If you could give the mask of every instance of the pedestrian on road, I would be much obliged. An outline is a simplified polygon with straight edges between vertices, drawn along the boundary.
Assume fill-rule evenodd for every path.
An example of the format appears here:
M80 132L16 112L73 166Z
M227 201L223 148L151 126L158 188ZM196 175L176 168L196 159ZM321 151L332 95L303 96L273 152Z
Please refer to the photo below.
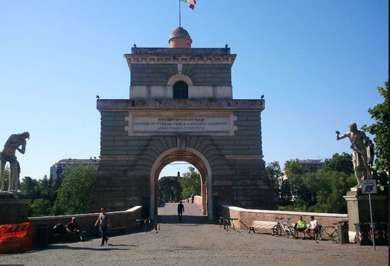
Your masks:
M108 230L109 220L107 213L106 215L106 210L103 208L101 208L101 211L95 223L95 226L99 226L99 230L102 238L101 242L101 246L104 246L102 245L106 244L108 245L107 228Z
M183 220L182 219L182 215L184 211L184 204L183 206L182 201L180 201L177 207L178 217L179 221Z
M192 195L191 200L192 205L194 202L194 195Z

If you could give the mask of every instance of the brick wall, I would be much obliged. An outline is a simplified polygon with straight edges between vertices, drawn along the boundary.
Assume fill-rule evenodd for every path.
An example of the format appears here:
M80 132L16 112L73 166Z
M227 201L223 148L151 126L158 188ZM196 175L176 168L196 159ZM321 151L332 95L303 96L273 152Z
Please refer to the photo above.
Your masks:
M192 81L194 86L231 86L231 65L225 64L183 64L182 74L187 75ZM133 64L131 67L131 86L138 86L142 85L155 86L166 86L170 78L174 75L178 73L177 64Z

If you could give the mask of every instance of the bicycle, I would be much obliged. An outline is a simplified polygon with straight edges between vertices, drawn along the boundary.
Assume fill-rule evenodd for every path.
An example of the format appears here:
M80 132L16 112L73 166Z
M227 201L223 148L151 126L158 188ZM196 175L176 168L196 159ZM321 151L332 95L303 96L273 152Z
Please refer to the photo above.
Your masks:
M290 218L288 218L285 221L283 217L276 217L276 221L277 223L272 229L272 235L276 235L281 236L283 235L287 237L288 238L295 237L295 230L293 226L289 225Z
M277 223L272 228L272 233L273 237L275 235L281 236L283 232L283 226L281 222L280 221L284 218L282 217L275 217Z
M337 226L333 225L329 225L331 226L322 226L319 233L321 240L322 240L324 236L330 240L336 243L340 243L338 230Z

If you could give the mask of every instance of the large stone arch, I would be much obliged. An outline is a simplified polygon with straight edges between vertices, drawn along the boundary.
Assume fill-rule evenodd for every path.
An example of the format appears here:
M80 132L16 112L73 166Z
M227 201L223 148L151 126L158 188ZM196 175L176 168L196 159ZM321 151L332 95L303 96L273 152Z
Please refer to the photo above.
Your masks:
M188 162L194 165L200 172L202 180L201 184L203 208L207 208L207 214L209 220L213 220L214 215L213 212L212 185L212 169L209 162L205 156L200 152L192 148L186 147L175 147L166 150L162 152L154 162L151 168L150 175L150 217L154 218L156 209L156 187L158 180L159 174L164 167L171 162L179 160Z

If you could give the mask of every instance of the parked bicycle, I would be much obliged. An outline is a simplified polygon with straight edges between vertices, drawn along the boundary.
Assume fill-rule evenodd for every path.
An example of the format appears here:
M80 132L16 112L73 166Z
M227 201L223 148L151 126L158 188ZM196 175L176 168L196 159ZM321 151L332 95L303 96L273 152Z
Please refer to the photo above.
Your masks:
M290 222L290 218L285 219L282 217L276 217L276 220L277 224L273 227L272 231L272 235L283 236L285 236L289 238L295 238L296 233L295 230L293 226L289 224Z
M333 224L333 225L326 226L322 226L319 232L320 232L319 235L321 241L324 238L328 239L336 243L338 243L340 242L339 237L339 233L338 231L337 224Z

